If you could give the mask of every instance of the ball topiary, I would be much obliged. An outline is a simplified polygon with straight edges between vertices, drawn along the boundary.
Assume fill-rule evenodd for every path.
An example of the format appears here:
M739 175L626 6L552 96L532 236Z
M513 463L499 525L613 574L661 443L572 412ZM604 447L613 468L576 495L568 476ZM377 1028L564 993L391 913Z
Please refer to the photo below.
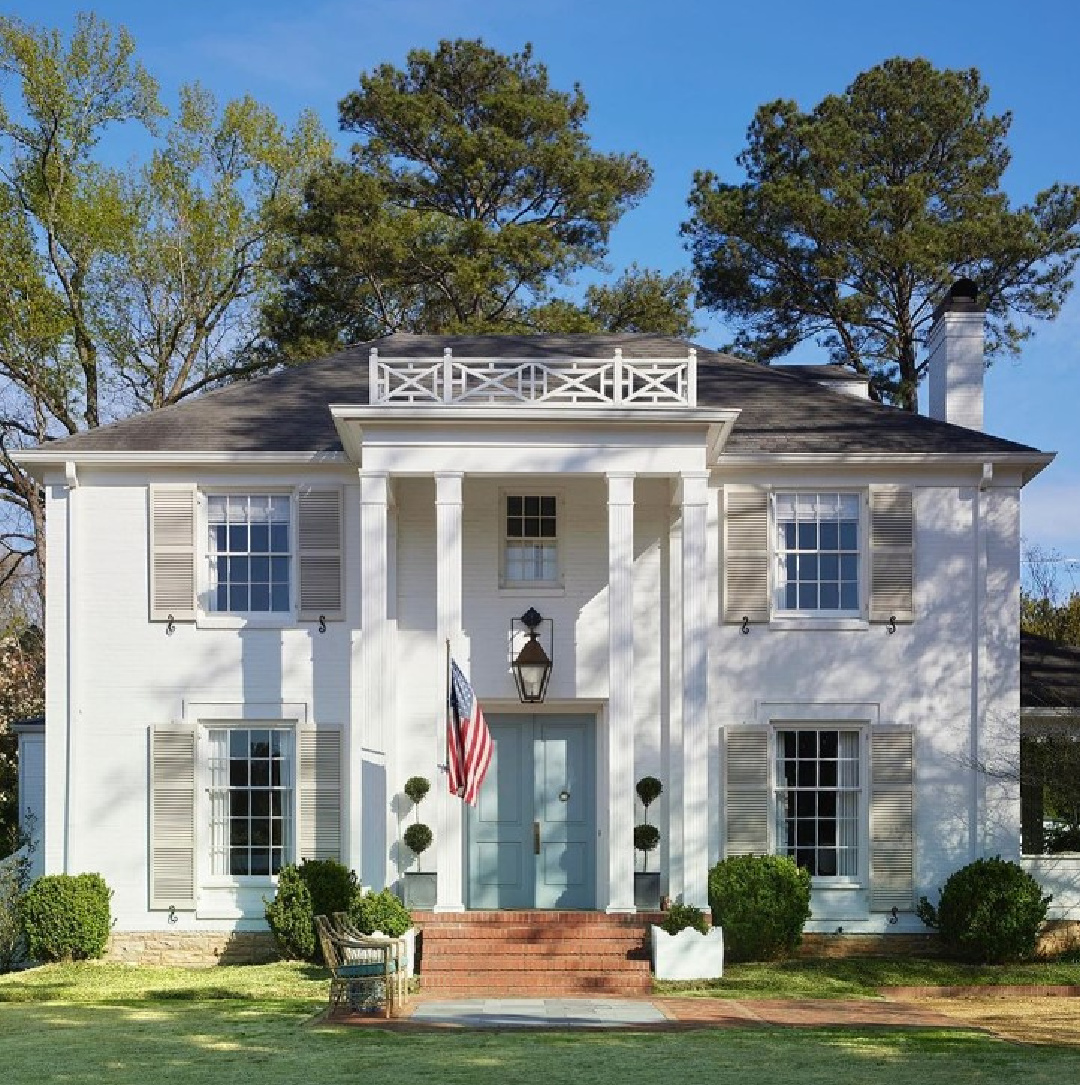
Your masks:
M420 776L413 776L408 779L403 787L404 792L414 805L418 805L427 795L430 789L430 782L427 778Z
M431 845L433 837L432 831L426 824L418 822L408 826L404 831L403 840L407 847L418 857Z
M659 797L663 790L662 782L654 776L643 776L634 787L643 806L647 811L650 805Z
M110 901L112 893L99 873L87 873L76 875L60 874L41 877L27 891L18 904L19 921L26 938L28 954L33 960L54 962L98 958L104 955L111 926Z
M315 956L316 943L314 920L314 912L311 893L295 865L287 865L279 871L277 892L274 900L266 902L265 915L280 954L287 959L310 960Z
M735 960L768 960L790 955L801 942L803 926L810 915L811 875L789 858L780 856L752 855L730 857L713 867L709 875L709 896L713 925L723 927L726 950Z
M927 925L937 928L947 952L962 960L978 963L1003 963L1028 959L1035 955L1039 934L1052 897L1043 895L1040 884L1016 863L997 857L978 859L953 873L939 892L939 905L935 909L924 896L920 900L917 913Z
M703 934L709 933L709 925L706 915L702 910L690 905L675 903L670 907L660 927L669 934L674 935L687 928L691 928Z

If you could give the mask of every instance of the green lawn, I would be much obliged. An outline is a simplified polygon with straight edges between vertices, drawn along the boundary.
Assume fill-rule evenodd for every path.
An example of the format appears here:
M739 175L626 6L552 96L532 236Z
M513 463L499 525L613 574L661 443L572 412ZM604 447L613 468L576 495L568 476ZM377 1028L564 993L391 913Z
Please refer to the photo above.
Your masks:
M1024 1085L1055 1085L1080 1078L1080 1047L1017 1045L966 1029L884 1030L741 1028L679 1033L447 1032L412 1034L311 1024L325 1002L325 980L319 970L296 965L185 970L90 964L48 967L0 978L0 1079L9 1085L80 1082L116 1085L335 1083L505 1085L512 1082L623 1085L674 1078L679 1084L769 1081L770 1085L860 1085L870 1079L877 1085L1024 1081Z

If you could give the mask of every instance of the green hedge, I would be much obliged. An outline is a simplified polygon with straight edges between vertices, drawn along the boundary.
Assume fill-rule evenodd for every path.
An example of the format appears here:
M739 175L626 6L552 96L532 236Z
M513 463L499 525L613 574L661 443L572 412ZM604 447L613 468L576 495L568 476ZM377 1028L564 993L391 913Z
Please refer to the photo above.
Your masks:
M53 962L98 958L104 956L111 927L110 901L112 894L101 875L94 873L49 875L36 880L19 902L19 919L26 937L28 953L33 960Z
M996 857L977 860L951 874L940 892L936 909L923 896L916 911L924 922L938 930L947 952L962 960L978 963L997 964L1034 958L1040 933L1052 896L1044 896L1040 884L1016 863Z
M726 953L732 960L770 960L790 955L801 942L803 926L810 915L810 874L788 857L754 855L730 857L713 867L709 875L709 899L714 926L722 926Z

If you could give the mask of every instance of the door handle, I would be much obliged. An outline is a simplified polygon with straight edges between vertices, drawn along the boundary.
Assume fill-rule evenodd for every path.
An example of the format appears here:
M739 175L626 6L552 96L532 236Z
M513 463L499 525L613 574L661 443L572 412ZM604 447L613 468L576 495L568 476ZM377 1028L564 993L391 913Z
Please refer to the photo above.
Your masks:
M538 820L533 823L533 835L534 855L540 855L540 823Z

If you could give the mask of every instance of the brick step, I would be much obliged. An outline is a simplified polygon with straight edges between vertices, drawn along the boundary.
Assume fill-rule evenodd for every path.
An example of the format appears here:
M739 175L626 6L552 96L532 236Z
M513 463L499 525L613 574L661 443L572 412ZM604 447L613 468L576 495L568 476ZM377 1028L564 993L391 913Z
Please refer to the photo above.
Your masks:
M620 975L607 972L554 973L529 970L517 972L476 971L466 974L444 973L423 973L420 978L421 990L426 993L452 993L458 996L501 995L555 995L576 993L631 994L650 993L651 979L648 973Z
M644 936L640 934L629 936L598 938L586 936L549 938L521 937L501 937L488 933L475 937L449 937L441 932L428 930L421 933L425 947L451 947L470 948L477 953L489 952L494 953L513 952L572 953L584 950L608 953L615 955L631 952L643 947L647 944Z
M480 963L486 971L534 970L540 972L604 970L622 972L648 970L649 962L647 957L632 959L588 953L551 958L545 957L528 957L521 955L507 955L495 958L490 955L462 954L424 954L421 958L421 972L458 972L475 970Z

